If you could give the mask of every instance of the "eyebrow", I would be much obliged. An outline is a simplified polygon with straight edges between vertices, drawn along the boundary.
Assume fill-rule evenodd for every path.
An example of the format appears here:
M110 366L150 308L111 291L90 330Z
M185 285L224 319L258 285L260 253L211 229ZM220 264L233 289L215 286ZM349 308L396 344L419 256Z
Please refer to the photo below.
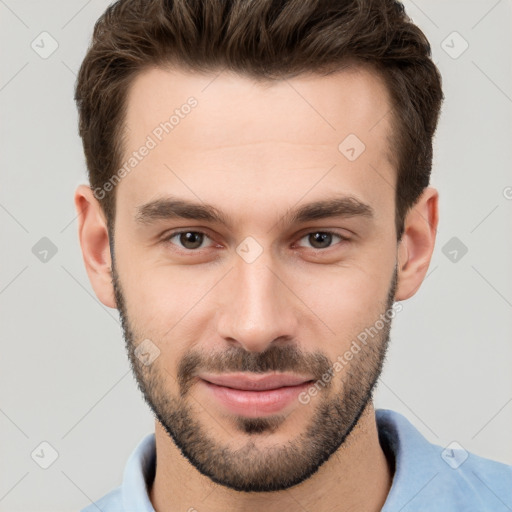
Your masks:
M172 196L156 199L138 207L135 216L135 221L140 224L147 225L162 220L187 219L194 220L202 220L207 222L220 224L230 227L236 224L232 218L211 205L189 201ZM374 218L374 211L372 207L353 196L342 196L312 202L296 208L290 208L275 225L298 224L316 220L338 217L353 217L358 216L370 219Z

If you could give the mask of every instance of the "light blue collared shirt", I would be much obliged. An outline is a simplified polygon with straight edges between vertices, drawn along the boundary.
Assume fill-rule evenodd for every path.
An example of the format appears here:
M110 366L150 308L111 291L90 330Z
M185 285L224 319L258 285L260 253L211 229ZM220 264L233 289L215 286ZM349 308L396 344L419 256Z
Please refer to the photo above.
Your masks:
M395 471L391 488L381 512L425 512L429 511L450 512L458 511L469 512L512 512L512 466L478 456L466 451L459 445L452 443L445 448L431 443L401 414L387 409L376 409L376 417L381 445L395 458ZM147 490L154 478L156 457L155 434L151 433L144 437L130 456L125 466L122 484L94 503L85 508L80 512L154 512Z

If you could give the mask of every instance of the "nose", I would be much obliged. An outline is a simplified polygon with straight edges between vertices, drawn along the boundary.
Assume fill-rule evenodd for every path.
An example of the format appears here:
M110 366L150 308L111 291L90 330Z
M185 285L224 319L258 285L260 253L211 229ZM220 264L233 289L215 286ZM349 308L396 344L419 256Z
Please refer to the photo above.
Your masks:
M297 309L297 300L290 289L285 277L279 267L273 264L270 256L266 256L264 252L257 260L249 263L236 256L234 268L229 272L222 291L223 297L217 317L218 321L217 329L220 336L230 343L237 343L249 352L264 352L272 343L284 339L295 338L300 313Z

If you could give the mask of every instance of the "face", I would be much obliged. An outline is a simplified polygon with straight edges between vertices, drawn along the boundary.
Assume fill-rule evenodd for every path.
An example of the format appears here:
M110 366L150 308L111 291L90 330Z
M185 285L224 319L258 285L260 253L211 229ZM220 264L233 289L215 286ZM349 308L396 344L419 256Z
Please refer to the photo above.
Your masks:
M128 94L126 160L143 145L150 148L117 185L112 268L115 297L133 370L147 403L181 452L202 474L223 485L241 491L271 491L289 488L312 475L346 440L371 400L387 347L397 280L397 244L394 219L396 173L388 158L389 98L384 84L371 71L351 67L329 76L303 76L269 85L224 72L217 76L151 69L136 77ZM171 127L164 124L175 113Z

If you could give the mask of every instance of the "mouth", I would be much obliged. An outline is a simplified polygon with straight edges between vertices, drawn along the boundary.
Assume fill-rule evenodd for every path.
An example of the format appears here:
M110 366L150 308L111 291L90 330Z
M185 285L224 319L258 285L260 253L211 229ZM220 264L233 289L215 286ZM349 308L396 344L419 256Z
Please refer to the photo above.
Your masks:
M294 401L298 403L298 395L309 387L315 381L309 376L303 376L291 374L263 374L234 373L230 374L205 374L199 376L199 382L211 398L224 409L232 413L248 417L260 417L277 413L291 405Z

